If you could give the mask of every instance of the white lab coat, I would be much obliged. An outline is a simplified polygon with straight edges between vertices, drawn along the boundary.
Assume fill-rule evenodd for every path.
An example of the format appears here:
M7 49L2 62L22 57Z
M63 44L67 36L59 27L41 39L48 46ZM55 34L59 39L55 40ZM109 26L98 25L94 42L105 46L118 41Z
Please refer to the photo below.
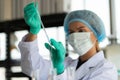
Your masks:
M117 71L114 65L107 61L104 57L103 51L98 52L96 55L95 55L92 57L78 68L75 72L75 80L118 80ZM40 72L39 77L40 80L48 80L49 75L49 71L51 67L51 65L50 61L46 60L47 59L41 58L43 57L39 55L39 51L37 43L37 40L35 40L31 42L26 42L22 41L19 43L19 47L21 54L21 65L23 73L28 74L26 75L31 76L33 75L33 71L37 70L38 68ZM76 67L77 65L78 59L74 60L72 58L68 57L67 56L64 63L66 68L70 66L72 67ZM57 76L57 80L67 80L66 69L63 73Z

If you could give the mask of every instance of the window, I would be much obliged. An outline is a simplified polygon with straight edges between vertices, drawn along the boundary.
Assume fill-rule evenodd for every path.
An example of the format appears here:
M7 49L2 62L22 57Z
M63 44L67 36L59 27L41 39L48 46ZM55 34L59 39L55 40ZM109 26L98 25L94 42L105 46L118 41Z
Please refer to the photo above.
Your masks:
M4 33L0 33L0 60L5 60L6 58L6 34Z
M85 0L71 0L71 11L78 10L85 9Z
M13 40L15 37L16 39L17 40L13 42L16 42L14 43L16 48L13 48L11 51L11 55L10 55L12 59L20 59L21 57L21 55L18 48L18 44L22 39L23 36L27 34L28 31L26 30L22 30L24 31L16 31L14 34Z
M3 80L5 80L5 68L1 67L0 68L0 78Z
M115 22L116 26L116 30L117 42L120 43L120 30L119 32L120 28L120 8L119 10L120 5L120 1L119 0L115 0L115 18L116 24Z

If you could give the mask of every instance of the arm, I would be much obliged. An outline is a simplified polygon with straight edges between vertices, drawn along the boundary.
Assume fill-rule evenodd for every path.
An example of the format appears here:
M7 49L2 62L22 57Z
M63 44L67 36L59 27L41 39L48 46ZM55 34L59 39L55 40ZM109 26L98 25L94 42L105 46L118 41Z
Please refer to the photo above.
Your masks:
M33 75L33 70L34 68L32 63L33 62L32 59L32 57L33 59L36 54L37 56L37 58L35 58L37 62L38 59L39 61L39 55L38 57L39 52L38 54L38 47L36 47L35 46L37 46L37 40L36 42L37 38L37 35L33 35L30 33L27 34L27 35L23 37L22 41L20 42L18 46L20 50L21 56L21 62L22 72L26 74L27 75L32 77ZM33 52L32 54L33 50L30 50L34 47L36 48L33 49L36 50L37 50L33 55Z
M48 78L49 72L49 68L50 70L51 65L49 61L42 58L39 54L37 43L37 42L36 38L37 40L37 35L34 35L30 33L29 33L24 37L23 42L21 42L19 43L19 47L21 54L21 65L23 73L27 74L27 75L32 77L33 73L33 71L37 71L35 70L39 69L41 78L43 79L41 80L48 80L44 78ZM57 76L57 79L62 80L66 80L66 71L63 72L63 73Z
M42 58L42 56L40 56L39 51L38 45L37 42L37 35L34 35L30 33L28 33L19 44L20 45L18 45L20 50L21 56L21 62L22 72L26 74L27 75L32 77L33 76L33 72L37 70L38 68L40 72L41 71L40 73L43 75L47 74L45 75L48 76L46 75L50 72L48 72L50 67L50 62L49 61Z
M33 75L33 71L37 70L38 68L41 71L44 71L42 72L41 73L41 76L45 77L46 76L42 76L46 74L47 77L47 75L49 70L48 69L50 68L50 64L49 61L43 59L42 56L39 55L39 50L37 42L37 35L41 28L41 22L39 13L37 7L36 8L37 4L36 5L35 7L35 3L32 3L28 4L26 7L25 5L24 12L24 17L25 21L30 28L30 32L25 36L19 44L19 46L18 44L20 50L21 56L21 65L23 73L28 74L26 75L31 76Z
M30 33L26 36L26 37L24 41L25 42L30 42L35 40L36 38L37 40L37 35Z

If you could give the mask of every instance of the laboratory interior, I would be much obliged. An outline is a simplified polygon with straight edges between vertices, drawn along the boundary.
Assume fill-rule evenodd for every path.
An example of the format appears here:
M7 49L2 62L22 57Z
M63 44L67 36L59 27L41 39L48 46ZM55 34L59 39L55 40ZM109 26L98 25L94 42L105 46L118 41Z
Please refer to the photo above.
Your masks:
M70 56L71 58L76 59L78 56L74 51L73 49L68 43L65 37L64 27L63 25L64 19L67 14L68 13L72 11L79 10L90 10L97 14L101 18L104 23L106 33L106 37L103 41L99 43L100 48L104 51L105 58L116 66L117 70L117 72L118 80L120 80L120 30L120 4L120 0L0 0L0 80L38 80L34 77L39 74L35 74L31 77L27 75L22 72L21 63L21 55L20 51L18 47L19 42L21 41L23 36L27 34L29 31L29 26L25 23L24 16L24 10L23 10L26 5L32 2L37 2L38 4L38 11L40 12L40 16L44 27L38 34L38 44L40 55L44 58L49 60L50 58L50 52L45 48L44 43L48 41L48 37L53 38L58 41L61 41L66 50L66 56ZM48 79L51 80L58 80L56 79Z

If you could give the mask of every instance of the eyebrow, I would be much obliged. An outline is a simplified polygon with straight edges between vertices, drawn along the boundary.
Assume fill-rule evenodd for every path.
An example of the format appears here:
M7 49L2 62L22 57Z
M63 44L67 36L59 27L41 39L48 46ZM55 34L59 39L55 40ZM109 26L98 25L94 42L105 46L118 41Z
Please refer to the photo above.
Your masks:
M78 28L85 28L85 26L81 26Z
M82 29L86 27L82 26L77 28L75 29ZM71 31L75 31L70 28L67 30Z

